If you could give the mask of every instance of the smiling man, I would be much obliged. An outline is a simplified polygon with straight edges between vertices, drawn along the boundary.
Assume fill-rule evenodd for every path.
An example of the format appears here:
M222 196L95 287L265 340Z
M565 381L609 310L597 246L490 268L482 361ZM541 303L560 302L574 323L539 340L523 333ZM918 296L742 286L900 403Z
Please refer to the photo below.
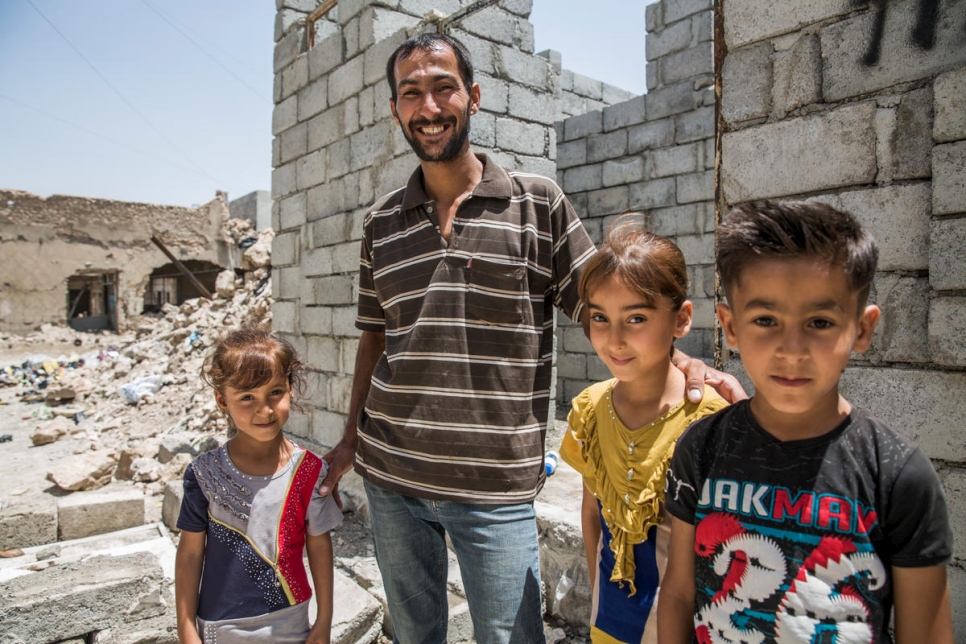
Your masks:
M445 643L447 619L447 534L459 561L476 638L479 643L544 642L537 533L533 501L544 481L544 442L550 400L554 305L576 321L583 315L577 291L580 269L596 251L574 210L554 181L542 176L504 169L469 146L470 117L480 109L480 92L467 49L447 35L421 34L406 41L388 58L391 113L421 162L406 186L377 200L365 218L361 251L357 326L362 332L356 359L349 414L343 440L323 458L331 465L322 492L334 491L341 476L354 466L365 481L378 564L382 573L396 643ZM701 389L705 366L695 360L688 387Z

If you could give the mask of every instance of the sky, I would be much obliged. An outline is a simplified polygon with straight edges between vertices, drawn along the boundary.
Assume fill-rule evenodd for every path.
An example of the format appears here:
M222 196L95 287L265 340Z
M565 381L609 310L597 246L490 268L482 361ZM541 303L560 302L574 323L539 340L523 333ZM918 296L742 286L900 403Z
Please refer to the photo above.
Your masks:
M223 189L231 199L271 187L271 131L275 2L267 0L0 0L0 189L24 190L43 196L58 194L187 206L202 205ZM594 11L588 13L586 0L533 0L535 51L554 49L562 53L563 67L637 93L644 93L644 8L650 0L594 0Z

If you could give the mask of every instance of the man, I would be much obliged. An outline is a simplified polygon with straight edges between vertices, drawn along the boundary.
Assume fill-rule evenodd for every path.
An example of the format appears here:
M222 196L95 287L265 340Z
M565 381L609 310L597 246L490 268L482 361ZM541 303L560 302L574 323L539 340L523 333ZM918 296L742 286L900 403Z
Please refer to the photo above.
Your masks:
M470 55L461 43L446 35L422 34L409 39L392 54L387 65L392 115L421 161L406 187L377 200L364 221L357 326L362 330L344 439L325 456L331 469L322 491L335 491L339 478L354 465L365 481L377 558L384 582L396 642L421 644L446 641L446 534L459 560L477 642L543 642L537 533L532 501L543 483L543 449L549 404L554 304L575 320L584 318L576 289L580 268L596 252L579 219L557 185L546 177L507 171L469 148L469 118L480 109L480 87L474 83ZM695 359L688 390L701 388L704 367Z

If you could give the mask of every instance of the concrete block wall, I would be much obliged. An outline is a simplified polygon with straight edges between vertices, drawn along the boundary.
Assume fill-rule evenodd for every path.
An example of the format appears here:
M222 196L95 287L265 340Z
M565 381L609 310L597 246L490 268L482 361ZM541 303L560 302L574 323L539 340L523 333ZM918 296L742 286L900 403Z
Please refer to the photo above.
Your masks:
M306 16L320 3L310 0L277 0L275 67L275 108L273 116L273 253L273 329L291 340L306 358L315 375L307 405L309 413L293 418L292 432L325 447L333 445L342 437L359 334L354 325L358 288L359 243L366 208L379 196L404 186L419 163L390 114L385 65L390 53L410 35L436 28L422 20L432 8L447 16L473 4L468 0L402 0L391 2L372 0L343 0L317 24L311 49L306 42ZM533 28L528 19L532 1L505 1L462 19L449 31L470 48L482 94L481 111L471 119L471 145L504 166L554 177L556 172L555 99L557 73L548 60L533 55Z
M562 121L572 116L576 116L629 100L636 95L632 92L618 87L577 73L562 67L562 53L551 49L536 54L549 61L557 72L556 121Z
M818 200L854 213L871 231L880 245L880 263L871 298L884 310L870 352L856 358L843 379L844 394L855 403L871 410L897 430L918 441L935 464L944 485L957 537L966 525L966 441L959 425L966 414L966 340L966 268L961 255L966 244L966 48L962 44L962 27L966 22L965 3L940 3L932 48L913 43L919 3L911 0L889 1L876 63L869 64L874 48L875 2L861 8L846 0L769 4L754 0L729 0L723 6L723 39L727 53L719 61L722 96L718 210L723 213L734 204L761 198L801 198ZM966 641L966 602L966 539L956 538L954 563L950 571L957 641ZM740 361L731 355L726 368L741 373Z
M682 249L689 263L690 295L696 309L692 331L676 345L689 354L710 359L714 353L714 160L715 156L714 75L711 0L661 0L646 7L647 94L570 117L557 123L557 180L571 200L596 242L618 215L628 211L644 212L647 229L672 238ZM562 417L569 411L571 399L590 383L611 377L579 327L560 316L557 324L557 413Z

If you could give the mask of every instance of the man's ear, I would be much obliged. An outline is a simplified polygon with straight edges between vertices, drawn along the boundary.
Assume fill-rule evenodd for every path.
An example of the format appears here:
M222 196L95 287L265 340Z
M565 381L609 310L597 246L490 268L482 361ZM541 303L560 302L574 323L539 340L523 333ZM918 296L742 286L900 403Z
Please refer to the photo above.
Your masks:
M481 90L479 84L474 83L469 92L470 100L470 111L471 115L475 114L479 111L481 100Z
M716 306L717 316L725 335L728 346L734 349L738 349L737 337L735 331L735 324L733 312L727 304L721 303Z
M693 304L690 300L684 302L678 310L676 314L674 334L674 338L681 338L685 336L689 333L692 324L693 314Z
M859 353L863 353L870 348L874 329L881 315L881 311L877 305L867 305L859 317L857 328L857 335L853 347L853 351Z
M397 114L395 100L391 99L389 100L390 110L395 124L399 125L400 121Z

